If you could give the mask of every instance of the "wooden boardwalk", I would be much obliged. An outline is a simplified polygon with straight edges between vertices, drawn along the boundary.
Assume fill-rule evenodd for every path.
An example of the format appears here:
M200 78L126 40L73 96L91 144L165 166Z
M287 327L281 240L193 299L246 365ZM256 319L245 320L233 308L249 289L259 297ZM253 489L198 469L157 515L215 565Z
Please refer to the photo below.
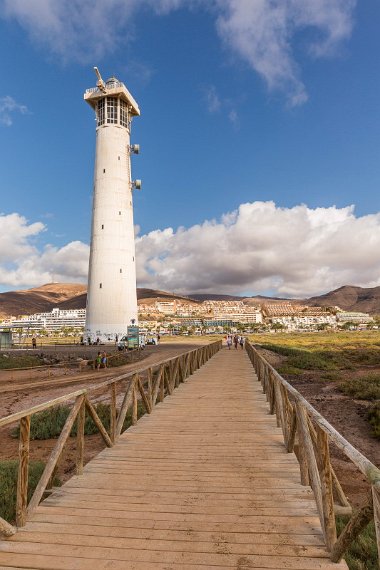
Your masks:
M299 466L294 454L286 454L281 430L276 425L276 417L268 414L268 406L245 350L222 349L173 393L155 407L153 413L140 419L137 425L125 432L113 448L106 449L87 465L82 476L75 476L40 505L25 526L9 540L0 542L0 569L125 570L133 569L182 570L233 568L237 570L259 569L340 570L348 568L345 563L333 564L328 557L311 488L301 486Z

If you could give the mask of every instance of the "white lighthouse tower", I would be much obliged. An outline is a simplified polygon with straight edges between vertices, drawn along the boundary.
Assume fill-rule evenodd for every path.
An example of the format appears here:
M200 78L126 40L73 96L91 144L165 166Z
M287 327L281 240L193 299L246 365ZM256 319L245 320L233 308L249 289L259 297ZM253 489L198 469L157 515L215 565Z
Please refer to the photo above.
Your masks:
M85 336L93 342L98 338L103 342L112 341L126 334L128 325L137 324L137 303L132 189L141 187L141 180L132 181L131 175L130 154L139 152L139 145L130 146L131 117L141 114L138 105L123 83L112 77L104 83L97 68L94 68L98 78L97 87L86 90L84 98L96 112L96 143L90 260L89 267Z

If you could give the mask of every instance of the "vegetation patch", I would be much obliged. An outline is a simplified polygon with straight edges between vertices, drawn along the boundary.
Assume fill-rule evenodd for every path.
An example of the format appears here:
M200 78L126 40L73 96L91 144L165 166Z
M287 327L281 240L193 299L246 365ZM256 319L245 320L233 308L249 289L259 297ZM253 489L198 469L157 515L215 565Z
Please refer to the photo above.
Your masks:
M378 570L378 555L377 551L375 527L373 522L371 522L351 545L345 557L349 570ZM338 535L342 532L349 519L346 517L339 516L336 518Z
M131 362L131 360L128 354L128 353L119 352L119 353L112 354L108 359L108 367L112 368L113 367L117 367L122 366Z
M8 460L6 461L0 461L0 516L10 523L14 524L16 513L15 513L17 489L18 465L18 461L14 460ZM42 474L45 466L43 462L37 461L31 461L29 464L28 491L28 501L30 500ZM56 487L60 485L59 479L55 478L53 483Z
M377 438L380 439L380 405L378 402L377 404L370 408L370 409L368 413L368 420L372 428L373 435Z
M331 353L331 351L317 351L313 352L309 350L290 347L288 346L267 343L259 345L263 348L287 357L286 365L294 369L305 370L333 370L337 369L343 365L348 365L349 363L343 363L341 358L337 358L337 355Z
M70 406L64 405L59 405L37 413L31 416L30 440L42 440L58 438L62 430L71 410ZM94 406L97 413L105 428L110 431L110 404L99 403ZM85 435L91 435L99 432L91 417L86 412L85 427L84 429ZM132 425L132 412L130 409L124 421L123 427L123 431ZM143 403L138 401L138 418L145 414L145 409ZM12 437L19 438L19 426L11 432ZM75 436L77 432L77 427L75 422L71 432L71 436Z
M0 357L0 369L7 369L26 368L38 366L42 365L43 363L42 359L35 355L21 355L15 356L11 355L1 354Z
M367 374L356 378L345 381L339 384L339 389L344 393L356 399L365 400L376 400L380 399L380 374Z

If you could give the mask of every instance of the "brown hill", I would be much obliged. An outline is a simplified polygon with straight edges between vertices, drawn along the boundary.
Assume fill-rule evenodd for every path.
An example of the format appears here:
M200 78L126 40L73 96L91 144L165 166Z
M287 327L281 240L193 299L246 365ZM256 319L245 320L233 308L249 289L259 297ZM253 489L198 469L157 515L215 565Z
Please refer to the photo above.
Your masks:
M51 311L54 307L59 306L66 301L74 301L86 291L86 286L79 284L71 284L51 283L39 287L26 290L13 291L0 293L0 317L4 317L12 315L16 316Z
M78 309L86 307L86 296L87 298L86 286L81 284L65 284L51 283L32 289L0 293L0 318L11 316L27 315L42 312L49 312L55 307L62 309ZM137 295L138 299L148 303L160 299L176 299L189 301L190 298L163 291L143 288L137 288Z
M365 288L354 286L342 286L342 287L320 296L313 297L307 300L307 303L311 305L328 306L338 306L344 310L348 310L366 312L372 314L380 314L380 287Z
M0 293L0 319L12 315L16 316L51 311L55 306L64 309L77 309L86 307L86 286L81 284L71 284L51 283L32 289ZM380 287L366 288L351 286L344 286L325 294L302 300L289 300L293 303L300 303L318 306L338 306L345 310L349 310L367 312L371 314L380 314ZM164 299L168 300L175 299L196 302L200 302L207 299L214 300L242 300L248 304L258 305L268 302L282 302L288 299L283 299L259 296L245 297L217 294L192 294L188 297L164 291L142 288L137 288L137 299L149 304L157 300Z

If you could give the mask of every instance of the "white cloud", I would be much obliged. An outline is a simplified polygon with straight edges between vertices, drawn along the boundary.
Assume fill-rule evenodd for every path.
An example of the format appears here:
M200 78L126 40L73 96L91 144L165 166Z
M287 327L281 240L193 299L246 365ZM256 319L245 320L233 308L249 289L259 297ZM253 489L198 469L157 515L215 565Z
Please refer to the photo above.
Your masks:
M287 94L290 105L295 106L304 103L308 97L306 89L301 79L298 67L293 55L292 43L296 33L307 28L312 28L317 31L318 36L309 47L309 51L316 57L326 56L334 54L344 40L350 36L352 28L352 15L357 0L216 0L220 12L217 21L217 29L226 46L247 63L264 78L270 90L281 90Z
M380 213L356 218L353 207L339 209L335 207L311 209L304 205L288 208L279 208L272 202L255 202L241 205L237 211L227 214L219 221L209 221L187 228L157 230L139 238L137 245L138 277L140 285L184 292L194 291L236 293L247 291L258 293L268 290L280 295L303 296L321 293L346 284L369 286L380 284Z
M0 123L6 126L11 126L13 123L13 114L16 113L27 114L28 110L26 106L18 103L10 96L8 95L0 98Z
M334 207L310 209L305 204L286 209L278 207L272 202L254 202L240 205L238 210L224 214L220 220L211 220L189 227L158 229L136 238L138 285L186 293L195 291L238 294L248 291L258 294L269 290L278 295L308 296L325 292L346 284L369 286L380 285L380 213L357 217L352 206L341 208ZM75 240L60 248L50 245L40 248L35 245L36 238L46 227L40 222L30 223L18 214L0 215L0 234L4 236L0 243L0 283L5 287L24 287L40 285L53 279L63 282L87 282L89 245Z
M39 285L53 281L53 275L55 280L65 282L85 282L87 278L89 246L78 241L72 242L61 248L48 245L41 250L36 244L36 239L47 227L41 222L30 223L21 215L14 213L8 215L0 214L0 284L4 287L26 287Z
M134 38L133 18L139 10L150 9L162 16L176 9L185 8L211 11L216 19L217 30L229 53L237 56L264 78L270 90L280 90L286 93L290 106L304 103L308 97L306 89L301 79L293 48L295 37L301 31L310 28L314 31L314 39L303 48L314 57L330 56L336 53L343 41L350 37L356 0L210 0L206 2L198 0L0 0L0 12L3 17L16 20L29 33L33 40L42 46L48 46L50 53L56 54L64 60L78 60L82 62L93 62L114 51L117 46Z

